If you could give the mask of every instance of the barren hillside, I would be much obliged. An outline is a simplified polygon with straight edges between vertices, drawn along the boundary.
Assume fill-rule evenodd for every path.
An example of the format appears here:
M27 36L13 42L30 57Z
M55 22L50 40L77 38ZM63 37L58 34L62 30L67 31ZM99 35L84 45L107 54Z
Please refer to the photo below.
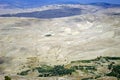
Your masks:
M65 12L67 16L63 15L61 16L63 17L52 18L52 16L56 14L51 14L47 17L51 17L48 19L44 18L44 14L42 18L37 18L31 17L27 18L16 13L11 16L0 17L0 75L15 75L22 70L27 69L29 65L31 68L36 67L42 65L60 65L64 64L65 65L71 63L71 61L84 60L93 59L100 56L120 57L120 17L119 12L120 14L120 8L114 8L102 9L101 7L93 6L89 7L89 10L87 5L85 6L77 6L72 8L69 4L67 10L70 11L66 13L64 8L63 14ZM81 14L77 12L76 11L77 15L71 13L74 13L70 8L74 9L77 8L77 11L82 8ZM71 78L69 79L64 79L66 80L75 80ZM61 6L56 7L61 9ZM71 16L67 14L73 14ZM24 78L20 80L26 80ZM42 13L38 13L37 15L41 14ZM38 79L33 79L36 80L40 80ZM64 80L62 79L58 79L59 80ZM56 77L55 80L57 80L57 79ZM28 11L26 14L27 15ZM17 15L19 16L14 16ZM102 80L104 79L99 79Z

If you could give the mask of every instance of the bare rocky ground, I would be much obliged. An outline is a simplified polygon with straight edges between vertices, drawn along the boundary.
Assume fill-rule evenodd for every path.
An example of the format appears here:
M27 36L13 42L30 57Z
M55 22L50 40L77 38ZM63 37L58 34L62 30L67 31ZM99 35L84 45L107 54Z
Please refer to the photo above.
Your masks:
M42 65L52 65L50 66L57 65L68 64L72 61L82 60L93 59L99 56L103 56L120 57L120 14L115 14L120 12L120 8L110 8L108 9L103 9L94 13L90 13L84 14L68 17L59 18L47 19L25 18L23 17L19 18L15 17L0 17L0 75L1 79L0 80L4 80L4 75L10 75L13 80L80 80L81 78L76 76L72 76L58 77L43 78L33 77L23 77L16 75L19 72L28 68L29 65L31 68ZM102 77L97 80L117 80L116 78L112 77ZM117 63L120 64L119 60Z

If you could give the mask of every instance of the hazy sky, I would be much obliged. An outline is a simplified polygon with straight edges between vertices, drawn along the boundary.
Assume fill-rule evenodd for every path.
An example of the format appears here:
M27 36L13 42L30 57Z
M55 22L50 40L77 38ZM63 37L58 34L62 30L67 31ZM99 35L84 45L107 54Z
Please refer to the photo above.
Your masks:
M90 3L101 2L112 3L116 4L120 4L120 0L53 0L56 1L64 1L69 2L70 1L75 2L86 3Z
M82 3L91 3L98 2L102 2L113 3L120 4L120 0L75 0L73 1L78 1ZM72 1L74 0L70 0ZM67 0L67 1L68 1L69 0Z
M84 3L88 3L101 2L105 2L109 3L120 4L120 0L0 0L0 2L6 2L4 1L9 2L17 2L15 1L22 2L29 2L27 3L31 2L29 3L34 2L32 3L38 2L42 2L44 3L47 2L45 3L50 2L54 2L52 3L57 2L77 2Z

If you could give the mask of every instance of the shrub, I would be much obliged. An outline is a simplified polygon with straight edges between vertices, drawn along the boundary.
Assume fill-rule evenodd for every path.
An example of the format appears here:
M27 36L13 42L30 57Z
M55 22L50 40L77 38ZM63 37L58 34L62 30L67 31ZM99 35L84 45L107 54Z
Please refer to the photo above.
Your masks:
M25 70L27 71L23 71L19 73L17 74L19 75L23 75L21 76L27 75L30 70Z
M84 78L80 80L93 80L93 77L88 77L90 78Z
M12 79L8 76L3 77L6 79L4 80L10 80Z
M119 78L120 78L120 65L117 65L113 66L113 67L111 72L106 75L108 76L113 76Z
M94 78L96 79L101 77L101 75L98 75Z
M52 34L47 34L44 36L48 37L52 36Z
M65 66L58 65L56 66L54 66L54 67L51 72L52 72L52 74L56 76L59 75L59 76L62 75L70 74L75 71L72 69L67 69L63 67Z

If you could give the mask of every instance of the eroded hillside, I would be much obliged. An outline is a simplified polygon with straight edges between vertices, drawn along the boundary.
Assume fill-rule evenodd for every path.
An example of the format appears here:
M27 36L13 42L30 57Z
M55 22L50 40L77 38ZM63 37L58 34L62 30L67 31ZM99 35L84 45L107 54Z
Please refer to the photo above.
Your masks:
M1 17L0 20L0 74L3 75L3 74L8 75L15 75L19 72L25 70L29 68L32 68L43 65L52 65L50 66L57 65L65 65L71 63L71 61L75 61L89 59L93 59L99 56L107 56L116 57L120 56L120 21L119 8L111 8L109 9L103 9L94 13L90 13L78 15L76 15L68 17L46 19L26 18L20 17L22 18L12 17ZM73 78L68 79L69 80Z

